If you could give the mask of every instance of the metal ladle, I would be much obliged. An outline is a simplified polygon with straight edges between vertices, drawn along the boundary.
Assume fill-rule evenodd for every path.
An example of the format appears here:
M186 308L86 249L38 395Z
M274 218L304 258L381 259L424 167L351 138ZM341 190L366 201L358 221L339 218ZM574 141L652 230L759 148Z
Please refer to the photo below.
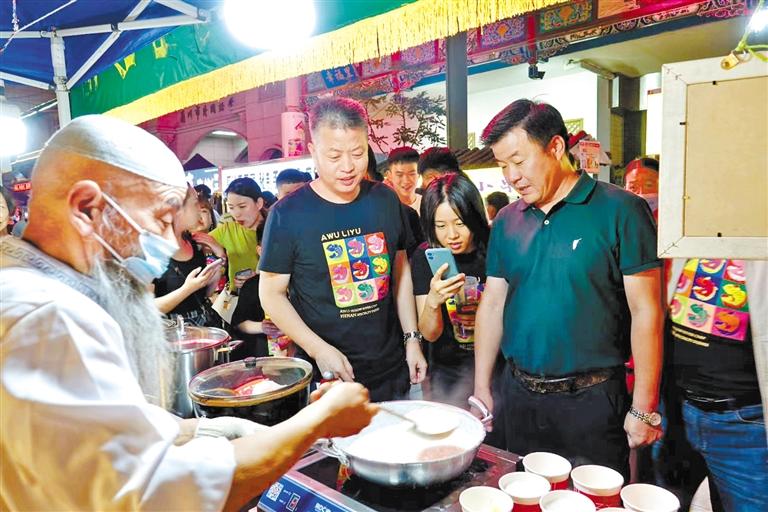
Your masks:
M456 429L459 423L459 418L455 415L447 415L437 410L437 408L425 407L412 411L405 415L391 409L383 405L379 405L379 409L389 414L412 424L415 431L420 434L425 436L436 437L446 435ZM435 409L429 414L436 413L436 417L439 421L430 420L426 415L427 411L431 409Z

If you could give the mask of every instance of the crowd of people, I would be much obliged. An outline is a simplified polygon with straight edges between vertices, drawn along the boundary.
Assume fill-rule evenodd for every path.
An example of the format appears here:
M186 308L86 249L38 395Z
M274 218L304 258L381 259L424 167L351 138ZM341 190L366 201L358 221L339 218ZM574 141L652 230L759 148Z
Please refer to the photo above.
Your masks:
M655 444L663 459L685 442L705 460L715 510L751 512L768 509L768 452L763 411L768 376L768 276L764 263L697 258L666 264L656 256L658 164L643 158L628 168L627 191L579 171L560 112L550 105L519 99L492 118L481 136L519 197L513 204L504 192L482 197L449 148L393 149L380 175L369 143L366 110L354 100L336 97L318 100L309 116L315 177L290 168L279 174L274 200L251 178L236 178L223 193L227 212L217 212L207 187L191 188L174 153L143 130L103 116L84 116L71 122L50 138L34 169L28 225L21 238L5 236L0 240L2 457L0 509L83 508L237 509L287 470L318 437L354 434L378 411L375 402L409 398L420 391L426 399L467 407L472 395L494 412L488 442L517 454L551 450L579 465L593 463L612 467L630 479L630 451ZM311 404L287 421L267 429L236 418L179 419L161 409L166 370L161 315L182 317L188 324L222 327L244 341L232 358L271 355L266 336L290 339L296 356L313 363L315 387ZM430 258L448 251L453 260L434 266ZM68 478L74 463L87 478Z

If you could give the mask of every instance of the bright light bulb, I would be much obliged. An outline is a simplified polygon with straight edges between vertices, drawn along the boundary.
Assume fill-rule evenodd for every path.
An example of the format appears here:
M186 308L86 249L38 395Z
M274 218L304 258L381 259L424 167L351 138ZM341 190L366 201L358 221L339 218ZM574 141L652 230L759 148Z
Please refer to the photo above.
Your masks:
M765 29L768 24L768 8L761 8L753 13L752 17L749 23L748 28L751 32L759 32L764 29Z
M301 46L305 40L311 36L315 26L316 14L313 0L276 0L264 1L242 0L226 0L223 7L223 17L230 31L238 40L251 47L269 50L283 50Z
M0 156L12 156L22 153L26 147L27 131L25 125L19 116L19 109L14 105L7 103L4 99L0 98Z

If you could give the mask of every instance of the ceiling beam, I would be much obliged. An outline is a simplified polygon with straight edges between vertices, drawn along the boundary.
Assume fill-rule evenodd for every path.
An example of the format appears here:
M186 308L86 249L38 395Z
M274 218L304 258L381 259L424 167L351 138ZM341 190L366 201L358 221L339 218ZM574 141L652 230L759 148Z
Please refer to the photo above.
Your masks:
M119 38L120 32L114 30L96 50L67 81L66 85L67 89L71 89L80 79L114 43ZM134 8L127 16L124 21L127 22L135 20L150 4L150 0L140 0Z
M6 80L12 82L18 83L41 89L48 90L53 90L54 86L51 84L36 80L20 76L5 72L0 71L0 80Z
M182 0L154 0L158 3L188 16L206 21L210 20L210 11L196 7Z

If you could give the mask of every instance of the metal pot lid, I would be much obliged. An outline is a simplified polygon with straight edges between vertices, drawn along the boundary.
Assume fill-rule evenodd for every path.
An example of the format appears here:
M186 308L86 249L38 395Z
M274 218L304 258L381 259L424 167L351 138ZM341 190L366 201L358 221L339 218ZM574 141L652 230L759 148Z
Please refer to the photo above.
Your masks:
M216 347L231 339L226 330L210 327L189 326L185 325L182 332L180 329L175 336L175 340L171 342L175 350L184 352L207 349Z
M249 357L244 360L220 365L201 372L190 381L188 391L193 400L202 405L224 407L255 405L287 396L306 387L312 379L312 367L310 363L299 358L276 357L265 357L257 358Z

